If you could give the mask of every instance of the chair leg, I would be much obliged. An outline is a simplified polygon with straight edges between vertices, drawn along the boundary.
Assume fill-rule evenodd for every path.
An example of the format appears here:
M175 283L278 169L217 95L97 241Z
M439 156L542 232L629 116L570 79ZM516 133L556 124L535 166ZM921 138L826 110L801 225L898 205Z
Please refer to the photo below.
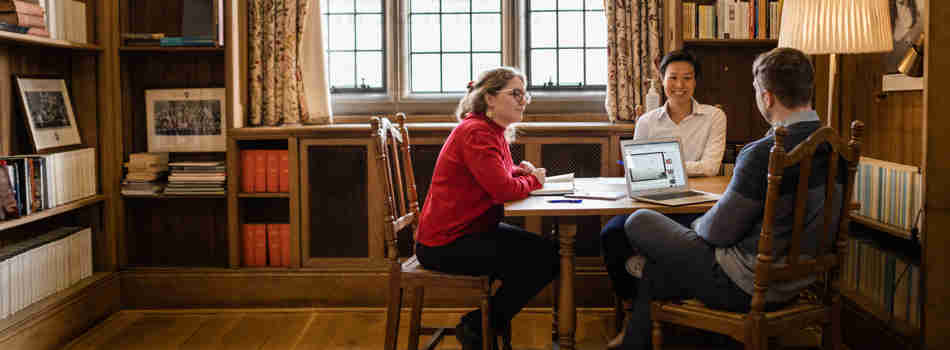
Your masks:
M410 325L409 329L408 348L410 350L418 350L418 347L421 330L421 315L423 306L424 294L424 288L420 286L421 287L415 287L412 292L412 303L410 317Z
M481 301L482 323L482 342L483 350L493 350L494 346L496 343L492 326L492 315L490 301L490 295L483 295Z
M398 335L400 314L401 310L402 296L403 292L401 288L396 287L391 290L387 307L386 329L385 350L396 350L398 342Z
M746 338L745 347L746 350L763 350L768 348L768 337L764 335L760 334L753 334Z
M662 323L658 321L653 321L652 338L653 350L658 350L662 349L663 338L662 331Z

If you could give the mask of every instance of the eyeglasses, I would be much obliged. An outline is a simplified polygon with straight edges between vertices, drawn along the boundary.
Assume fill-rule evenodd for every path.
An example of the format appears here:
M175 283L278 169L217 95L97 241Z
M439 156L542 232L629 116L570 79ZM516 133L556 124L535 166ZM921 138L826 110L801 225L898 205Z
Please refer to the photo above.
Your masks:
M498 93L507 92L513 97L514 97L516 101L522 101L522 100L526 103L530 103L531 99L531 95L527 92L519 88L514 88L512 89L499 90Z

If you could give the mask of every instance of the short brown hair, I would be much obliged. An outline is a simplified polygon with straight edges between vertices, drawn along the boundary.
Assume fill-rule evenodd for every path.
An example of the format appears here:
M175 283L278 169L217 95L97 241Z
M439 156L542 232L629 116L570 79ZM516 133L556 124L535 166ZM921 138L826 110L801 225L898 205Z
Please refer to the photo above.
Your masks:
M776 48L758 56L754 62L752 71L754 79L760 87L774 94L782 105L788 108L810 106L814 87L814 70L807 56L799 50L791 48Z
M467 113L473 112L481 114L485 113L487 109L487 104L485 100L485 95L488 94L494 95L508 84L509 81L517 77L526 82L525 77L520 71L510 67L500 67L492 69L486 70L479 74L478 80L469 83L468 92L461 100L456 110L456 116L459 121L462 121Z

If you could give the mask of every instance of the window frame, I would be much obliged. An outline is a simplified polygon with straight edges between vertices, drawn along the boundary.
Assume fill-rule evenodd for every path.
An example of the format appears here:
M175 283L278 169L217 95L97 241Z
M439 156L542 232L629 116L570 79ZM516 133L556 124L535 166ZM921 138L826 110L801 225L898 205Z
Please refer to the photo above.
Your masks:
M387 91L376 93L338 93L330 95L334 115L372 115L382 113L404 112L410 115L447 115L446 121L454 121L454 110L464 93L411 93L409 83L409 30L408 26L409 0L383 0L384 4L384 32L386 64L384 68ZM582 119L592 121L607 121L605 105L606 90L565 90L553 91L538 89L530 90L532 101L526 109L525 115L538 114L552 115L585 114ZM516 67L523 72L526 68L527 50L526 22L528 13L525 0L501 0L502 26L501 60L503 65ZM572 120L577 121L576 115Z

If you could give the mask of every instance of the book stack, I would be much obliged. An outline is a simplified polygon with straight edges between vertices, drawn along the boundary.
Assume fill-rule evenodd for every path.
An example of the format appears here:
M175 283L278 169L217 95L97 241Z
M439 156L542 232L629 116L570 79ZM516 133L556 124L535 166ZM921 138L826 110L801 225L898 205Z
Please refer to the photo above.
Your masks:
M0 0L0 30L17 33L33 35L45 37L51 37L47 28L46 11L41 3L41 0Z
M168 153L134 153L130 155L130 161L125 164L128 172L123 182L121 191L123 195L143 195L150 196L161 192L162 186L162 180L167 173L169 168L168 163Z
M125 45L130 46L159 46L160 40L165 37L165 33L122 33L121 36Z
M5 213L0 217L11 218L28 215L76 200L95 195L97 191L97 184L95 160L96 156L94 147L41 155L27 155L0 157L0 176L6 176L5 181L0 181L0 205Z
M169 164L171 172L168 179L168 184L164 192L167 195L225 195L226 169L223 162L212 161L210 162L174 162Z

